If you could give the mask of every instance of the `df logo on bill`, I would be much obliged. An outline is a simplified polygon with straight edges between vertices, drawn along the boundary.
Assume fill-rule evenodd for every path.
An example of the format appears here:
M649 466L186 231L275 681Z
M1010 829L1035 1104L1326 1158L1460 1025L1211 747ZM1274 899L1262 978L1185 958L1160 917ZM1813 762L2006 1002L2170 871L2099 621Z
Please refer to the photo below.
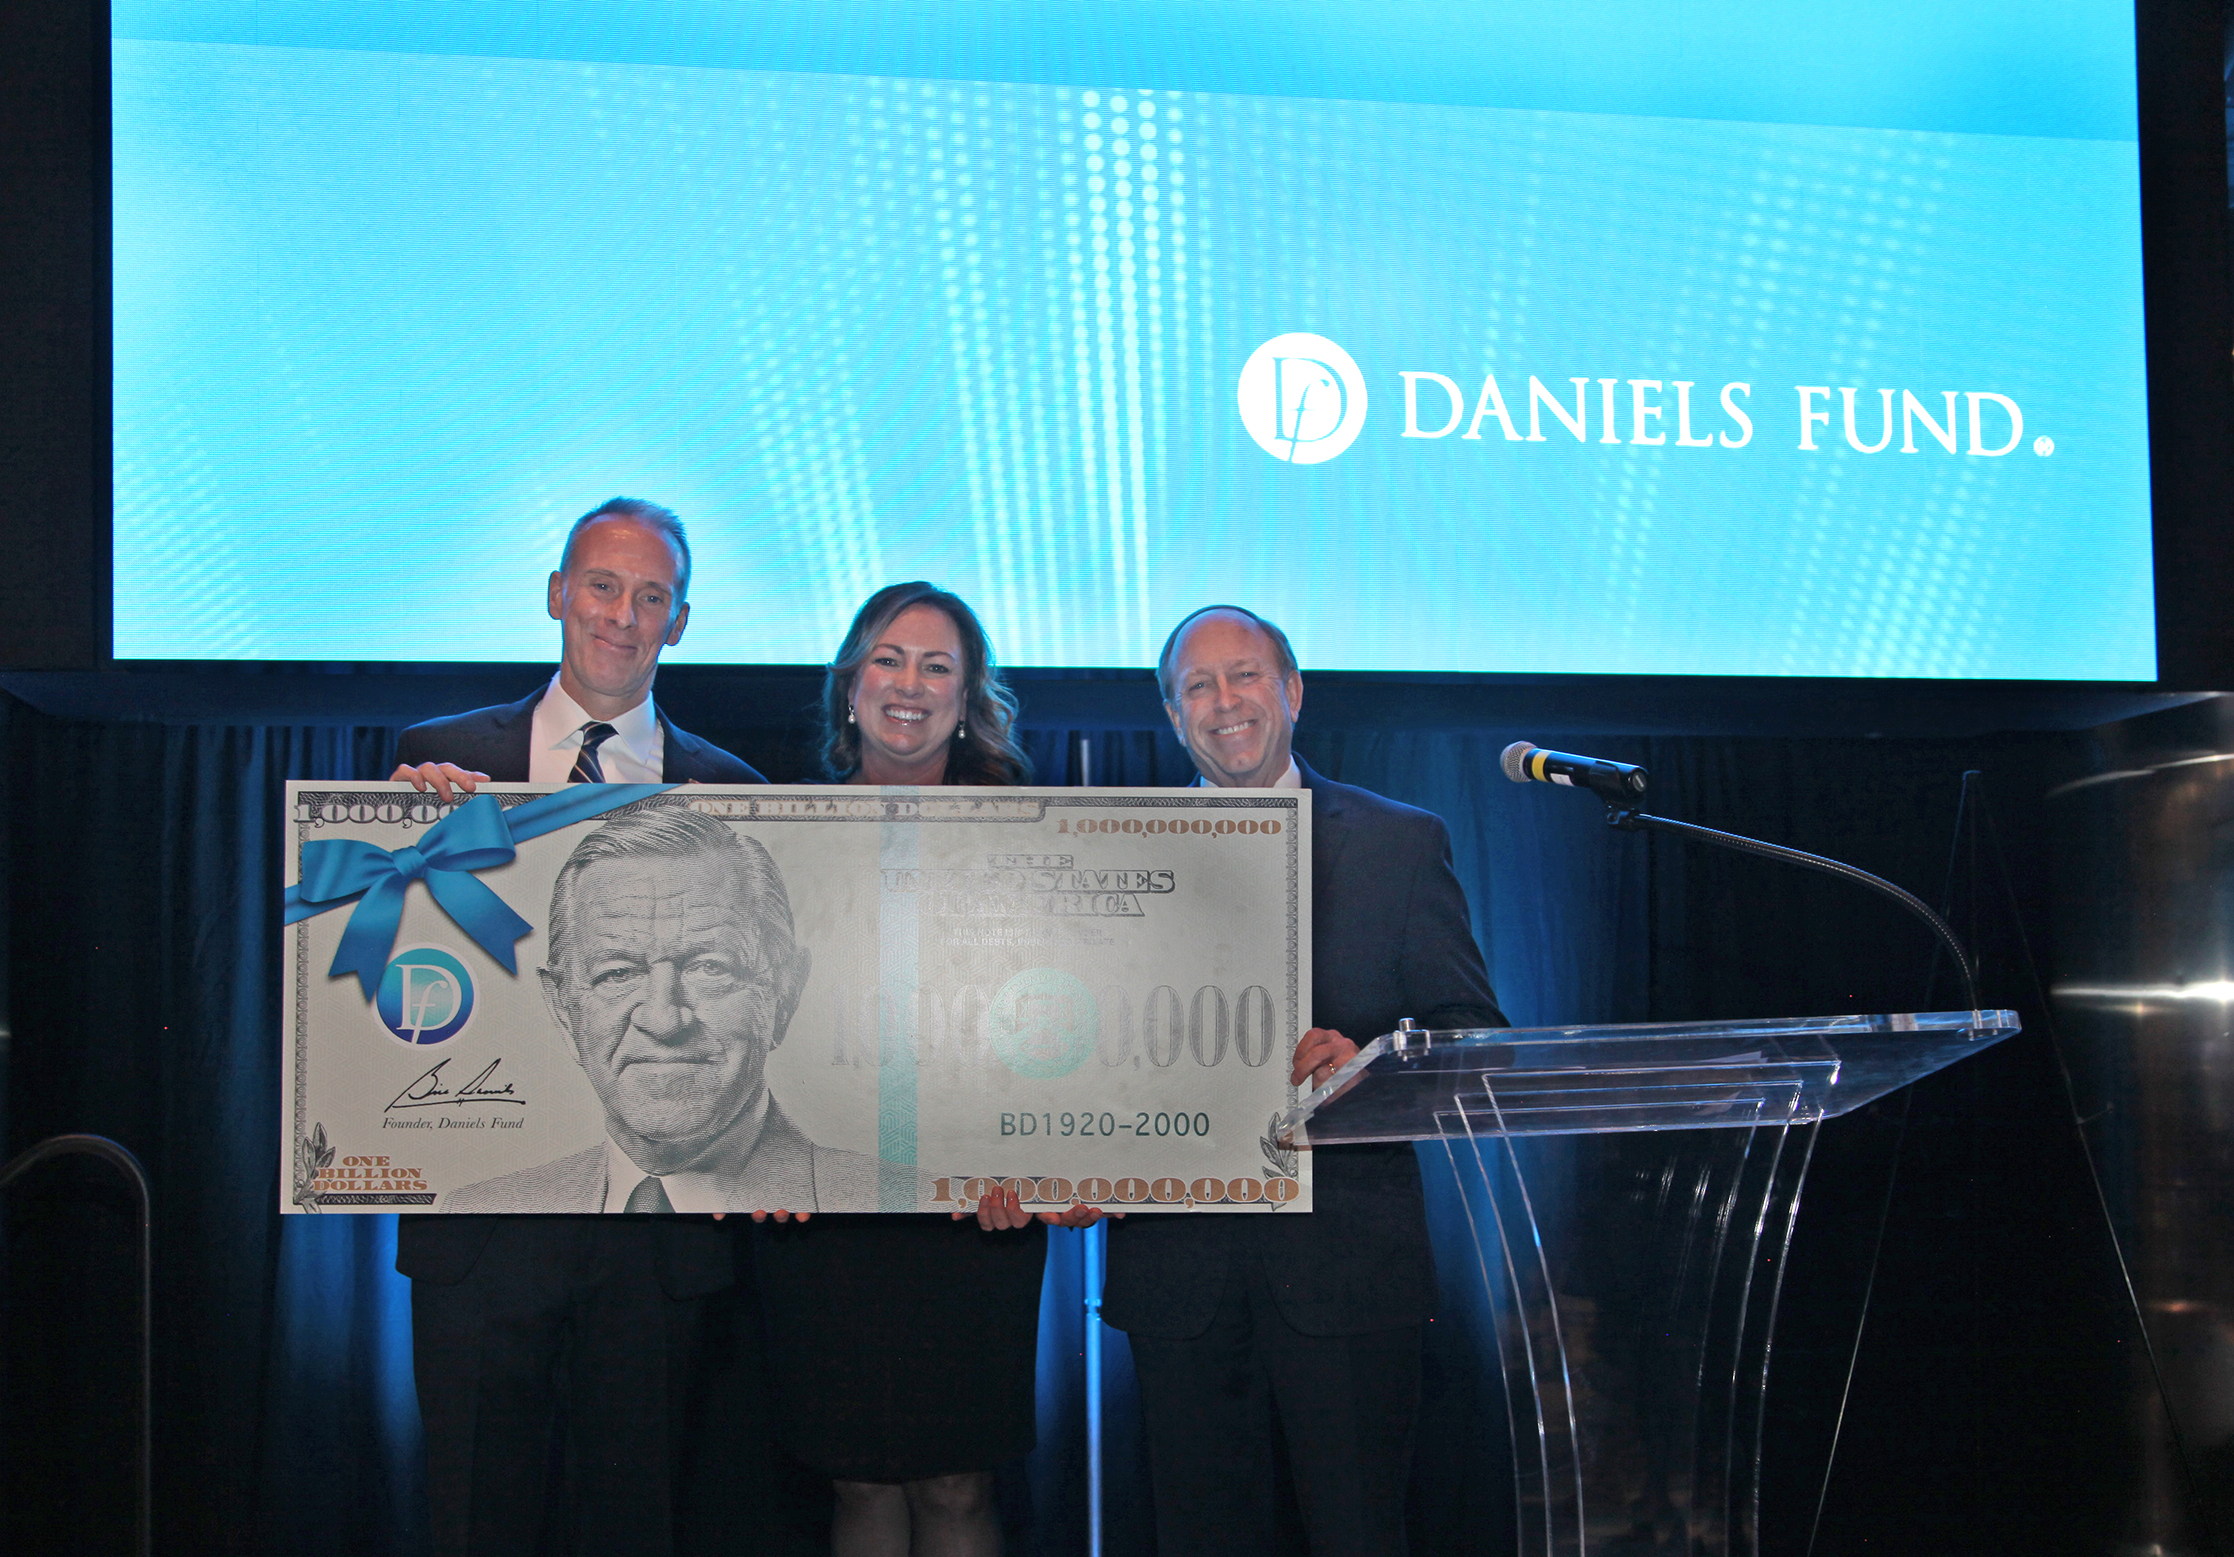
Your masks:
M461 960L445 949L421 946L405 950L388 962L373 1006L386 1031L400 1041L414 1046L438 1044L456 1036L466 1028L474 1008L474 984Z
M1075 976L1058 969L1040 968L1024 970L1008 980L995 998L987 1018L990 1041L1002 1063L1016 1075L1042 1079L1061 1077L1076 1069L1094 1049L1099 1029L1098 1007L1090 988Z
M1274 337L1257 348L1243 365L1237 389L1242 423L1257 444L1276 459L1296 464L1313 464L1330 460L1345 451L1361 432L1367 413L1367 389L1356 363L1342 347L1315 333L1293 332Z

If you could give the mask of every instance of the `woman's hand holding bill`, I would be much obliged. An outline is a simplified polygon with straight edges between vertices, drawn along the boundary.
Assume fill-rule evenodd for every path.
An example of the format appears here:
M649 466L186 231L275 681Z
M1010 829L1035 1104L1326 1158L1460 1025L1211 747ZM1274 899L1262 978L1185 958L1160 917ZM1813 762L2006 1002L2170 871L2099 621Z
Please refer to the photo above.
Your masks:
M979 1227L984 1230L1010 1230L1028 1226L1034 1218L1053 1226L1077 1229L1093 1226L1107 1215L1122 1217L1124 1213L1106 1213L1100 1208L1076 1201L1066 1210L1032 1212L1024 1209L1020 1193L1014 1186L996 1186L980 1199L976 1214ZM953 1220L960 1220L969 1213L955 1212L950 1214Z
M1033 1214L1023 1208L1019 1191L1014 1187L997 1184L981 1198L976 1213L977 1223L982 1230L1007 1230L1028 1226L1033 1219ZM956 1212L951 1215L957 1220L967 1213Z

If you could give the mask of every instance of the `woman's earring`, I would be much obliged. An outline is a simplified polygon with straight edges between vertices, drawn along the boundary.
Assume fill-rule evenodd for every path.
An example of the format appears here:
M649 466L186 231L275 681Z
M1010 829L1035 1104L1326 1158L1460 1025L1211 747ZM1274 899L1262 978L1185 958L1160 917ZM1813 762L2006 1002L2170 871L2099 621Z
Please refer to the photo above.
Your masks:
M849 704L848 713L848 724L853 725L857 723L854 709Z
M956 739L966 741L967 737L967 731L966 724L958 723Z

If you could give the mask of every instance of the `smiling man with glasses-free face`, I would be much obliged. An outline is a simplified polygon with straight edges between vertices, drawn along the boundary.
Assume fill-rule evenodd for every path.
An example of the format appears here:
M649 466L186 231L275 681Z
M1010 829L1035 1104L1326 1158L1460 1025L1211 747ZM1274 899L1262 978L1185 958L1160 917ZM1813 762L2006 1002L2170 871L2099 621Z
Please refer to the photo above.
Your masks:
M1275 788L1291 772L1293 731L1303 702L1303 685L1290 649L1266 624L1233 608L1216 607L1197 614L1175 633L1158 668L1167 716L1206 782L1221 787Z
M649 694L662 648L679 643L688 623L688 561L673 536L629 513L619 512L579 525L547 585L547 611L562 627L561 687L592 717L611 720L641 704Z

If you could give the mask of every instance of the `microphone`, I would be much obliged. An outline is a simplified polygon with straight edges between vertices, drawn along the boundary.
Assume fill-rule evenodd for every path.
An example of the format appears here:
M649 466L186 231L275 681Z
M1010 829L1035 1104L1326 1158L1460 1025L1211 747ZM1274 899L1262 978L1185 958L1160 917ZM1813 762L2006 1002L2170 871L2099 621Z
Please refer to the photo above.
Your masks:
M1641 766L1551 751L1522 739L1505 748L1500 759L1504 776L1517 783L1537 781L1590 789L1611 803L1632 804L1643 796L1648 782L1648 772Z

